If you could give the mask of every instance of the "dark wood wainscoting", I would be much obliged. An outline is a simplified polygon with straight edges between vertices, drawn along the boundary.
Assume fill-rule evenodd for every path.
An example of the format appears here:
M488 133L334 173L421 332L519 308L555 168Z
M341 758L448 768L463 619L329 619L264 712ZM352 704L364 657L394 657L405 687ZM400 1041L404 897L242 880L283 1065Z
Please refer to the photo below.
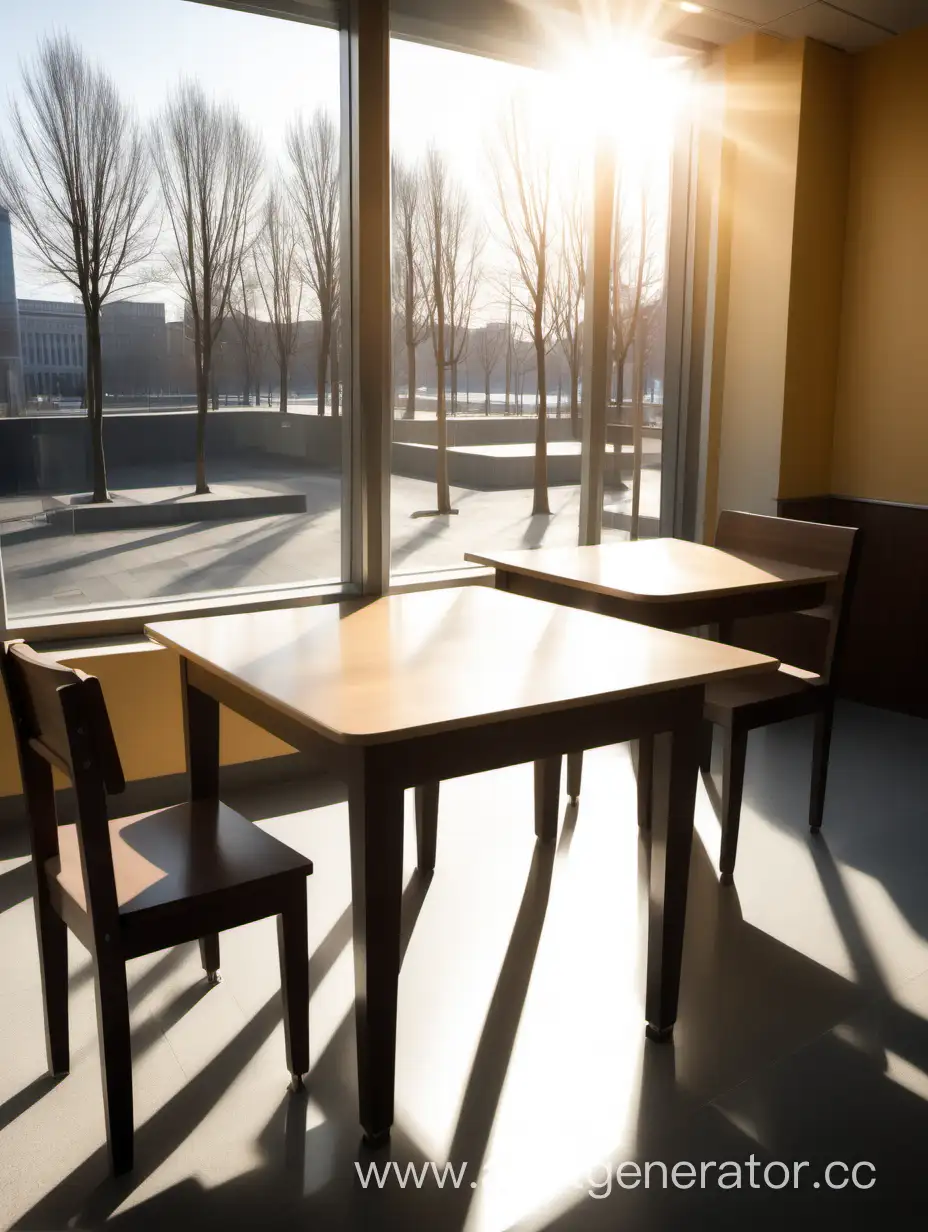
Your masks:
M783 500L778 503L781 516L856 527L862 534L858 574L837 681L841 695L857 701L928 718L928 507L858 500L833 495Z

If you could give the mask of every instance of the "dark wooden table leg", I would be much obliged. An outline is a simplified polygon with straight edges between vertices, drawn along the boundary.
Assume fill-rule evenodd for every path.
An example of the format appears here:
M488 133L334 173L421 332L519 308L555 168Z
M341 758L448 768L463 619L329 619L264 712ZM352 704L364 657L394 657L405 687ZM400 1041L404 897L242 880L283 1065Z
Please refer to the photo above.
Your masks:
M374 755L362 754L349 783L349 826L350 832L354 958L356 997L355 1003L360 1121L369 1142L386 1139L393 1123L397 1000L400 963L403 848L403 789L379 773Z
M431 872L435 869L437 841L437 826L439 795L439 782L432 782L415 787L415 810L417 845L417 865L420 872L425 873Z
M567 793L570 803L575 806L578 804L581 787L583 760L583 752L567 754Z
M643 831L649 831L651 827L651 817L653 806L653 786L654 736L646 735L633 742L633 760L636 771L638 824Z
M181 658L181 678L185 741L191 801L209 799L219 802L219 702L191 684L188 678L187 660ZM218 934L214 933L200 938L201 962L210 984L217 984L219 980L220 955Z
M562 756L558 756L539 760L534 763L535 784L534 789L535 811L535 829L536 837L544 841L556 840L558 829Z
M646 1007L647 1034L650 1039L661 1041L670 1039L677 1014L698 767L701 695L689 721L681 724L672 732L659 734L654 738L653 795L650 866L649 920Z

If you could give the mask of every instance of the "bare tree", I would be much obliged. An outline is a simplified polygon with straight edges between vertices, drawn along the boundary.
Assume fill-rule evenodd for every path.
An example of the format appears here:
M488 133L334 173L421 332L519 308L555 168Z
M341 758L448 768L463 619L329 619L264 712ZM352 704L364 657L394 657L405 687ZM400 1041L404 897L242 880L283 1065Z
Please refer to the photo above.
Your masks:
M271 340L279 372L280 412L287 413L290 362L297 345L303 288L297 253L297 234L284 187L276 183L270 188L262 213L262 225L254 251L255 270L269 321Z
M570 415L572 436L577 440L580 435L579 406L579 385L582 356L582 329L585 288L585 254L582 198L576 190L564 212L561 246L557 278L552 289L552 313L556 335L568 369L570 388Z
M485 403L485 416L490 414L491 393L490 386L492 373L502 355L507 342L507 327L500 323L486 323L477 334L476 354L484 379Z
M437 513L443 515L452 513L448 475L447 444L446 372L447 364L447 323L449 270L446 249L459 191L452 181L444 156L432 145L427 151L423 174L423 223L424 251L422 283L426 301L436 368L437 390L436 416L437 438Z
M407 383L408 389L403 419L415 419L416 401L416 347L428 337L430 327L423 276L423 176L420 168L407 166L394 156L392 170L393 186L394 263L393 282L394 312L399 324L406 355Z
M207 493L205 437L214 351L222 325L230 310L232 294L250 244L257 187L262 171L262 151L258 137L247 127L236 108L211 101L198 83L188 81L180 83L154 126L152 136L153 153L173 234L174 250L168 259L183 288L192 325L197 393L196 492Z
M301 116L290 125L286 138L287 150L295 172L291 190L292 200L303 229L303 263L304 275L318 301L320 326L317 360L317 411L324 416L326 381L329 359L333 346L333 324L337 318L339 303L339 145L336 122L324 109L318 109L308 121ZM337 414L336 379L332 379L333 414Z
M332 416L336 418L340 415L340 365L341 343L341 319L338 310L338 293L336 290L336 312L333 322L330 349L330 387Z
M447 361L451 379L451 414L456 412L458 401L458 372L460 363L466 358L469 341L470 322L480 278L479 261L484 242L484 237L471 226L468 202L463 191L459 190L454 194L448 214L448 223L444 255L447 268L447 340L448 348Z
M255 302L258 292L254 271L243 264L240 269L230 307L230 316L239 344L239 352L242 358L243 392L243 405L251 405L251 393L254 389L255 405L259 405L262 360L266 349L264 329L255 312Z
M624 397L624 370L639 324L646 285L646 273L648 268L649 220L647 192L642 190L636 226L629 218L620 181L616 189L616 197L611 288L611 338L616 374L616 395L617 413L620 418Z
M77 44L66 34L42 39L33 65L22 69L24 106L11 102L10 120L15 158L0 144L0 199L31 244L43 270L76 288L85 313L87 341L86 403L91 440L94 502L108 500L103 433L103 376L100 319L105 302L115 294L126 293L128 273L151 255L155 244L154 211L150 201L151 166L143 134L130 108L122 101L110 76L90 62Z
M539 406L534 471L533 514L550 514L547 480L547 409L545 361L552 334L548 281L548 261L552 227L551 208L552 167L549 146L529 126L525 113L513 103L503 124L501 154L492 162L499 204L517 274L516 302L529 320L535 355Z

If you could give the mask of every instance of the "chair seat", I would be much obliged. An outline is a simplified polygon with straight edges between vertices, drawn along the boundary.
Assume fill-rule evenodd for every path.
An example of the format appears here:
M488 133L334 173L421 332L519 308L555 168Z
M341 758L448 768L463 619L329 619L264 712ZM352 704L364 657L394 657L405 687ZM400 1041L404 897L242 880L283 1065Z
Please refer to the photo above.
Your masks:
M704 717L719 725L727 725L736 711L742 711L752 707L763 709L768 705L780 706L788 712L791 699L795 699L797 713L802 712L813 699L810 695L824 684L823 678L815 673L787 664L781 664L777 672L752 675L717 682L707 687L705 692Z
M270 835L221 802L194 801L131 816L111 819L109 824L116 888L121 917L221 892L283 874L312 873L312 861ZM59 856L45 862L48 881L82 911L87 912L76 826L72 824L58 827Z

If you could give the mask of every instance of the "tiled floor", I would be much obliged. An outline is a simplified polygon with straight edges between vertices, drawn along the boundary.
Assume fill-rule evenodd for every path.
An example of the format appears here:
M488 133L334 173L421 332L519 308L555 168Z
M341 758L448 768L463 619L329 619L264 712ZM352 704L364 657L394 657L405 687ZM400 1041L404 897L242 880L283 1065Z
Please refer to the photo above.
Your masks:
M824 834L814 842L805 828L809 729L799 722L752 735L736 889L717 886L718 827L709 794L700 787L680 1019L672 1047L645 1044L642 1015L645 851L634 823L634 785L626 746L588 755L579 810L566 807L556 849L535 845L529 766L460 780L443 786L437 871L427 885L414 874L412 833L407 834L406 947L400 990L396 1125L390 1146L373 1153L361 1146L356 1116L346 807L339 786L319 780L235 791L235 803L250 816L315 858L310 885L312 1070L305 1097L287 1095L273 924L251 926L222 937L223 984L206 989L194 945L130 963L135 1055L137 1169L119 1182L107 1177L90 971L86 955L72 945L72 1073L56 1084L44 1077L41 1007L23 834L5 830L0 850L0 1224L18 1228L437 1229L441 1232L710 1228L921 1228L928 1214L923 1156L928 1133L928 723L847 705L840 711ZM390 1162L466 1166L463 1182L362 1184L357 1171ZM829 1162L874 1164L874 1187L830 1189L823 1178ZM800 1169L801 1190L763 1188L764 1168L775 1160ZM649 1187L619 1188L613 1171L620 1161L652 1162ZM741 1166L741 1189L722 1189L715 1180L726 1160ZM695 1167L693 1188L661 1185L661 1162L685 1185Z

